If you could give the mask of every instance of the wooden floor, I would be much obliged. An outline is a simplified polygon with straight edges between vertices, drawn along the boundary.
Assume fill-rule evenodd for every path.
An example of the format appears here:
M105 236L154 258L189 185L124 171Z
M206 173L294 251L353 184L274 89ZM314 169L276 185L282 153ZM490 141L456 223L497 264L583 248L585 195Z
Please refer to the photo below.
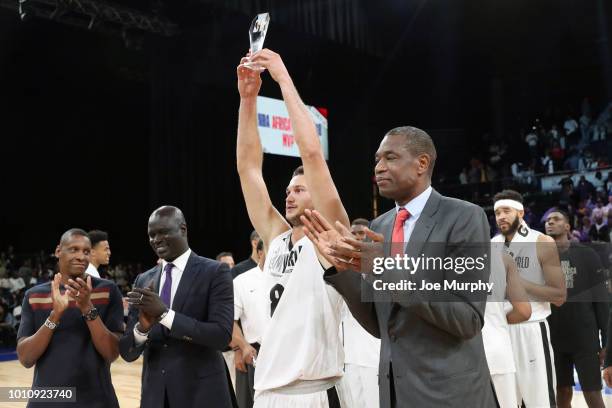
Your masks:
M121 408L138 408L140 404L142 358L132 363L127 363L120 358L111 365L111 370L113 383L119 402ZM3 387L30 387L32 383L33 373L33 369L26 369L17 361L11 361L7 362L0 362L0 385ZM10 408L25 407L27 403L14 403L0 402L0 407L5 408Z
M138 408L140 400L140 388L142 364L142 358L132 363L127 363L120 358L116 362L111 365L112 379L119 401L121 408ZM26 369L21 366L18 361L11 361L7 362L0 362L0 385L4 387L30 387L32 381L33 369ZM575 392L573 400L572 407L577 408L588 408L580 392ZM26 403L14 403L0 402L0 407L5 408L10 408L25 407ZM604 395L605 406L612 407L612 395Z

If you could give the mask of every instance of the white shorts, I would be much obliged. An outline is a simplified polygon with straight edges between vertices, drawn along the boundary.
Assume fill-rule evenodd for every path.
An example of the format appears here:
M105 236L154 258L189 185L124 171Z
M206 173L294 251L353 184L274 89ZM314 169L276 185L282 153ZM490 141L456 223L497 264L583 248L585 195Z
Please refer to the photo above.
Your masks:
M546 320L530 322L509 325L509 331L512 343L516 369L517 401L519 405L524 402L526 408L549 408L556 405L556 378L554 366L554 356L551 344L548 324Z
M500 407L501 408L515 408L518 406L517 399L516 377L515 373L507 373L505 374L495 374L490 376L492 380Z
M336 384L336 388L340 402L342 408L379 408L378 368L367 367L353 364L346 364L344 374L341 380Z
M255 397L253 408L329 408L327 393L326 391L322 391L306 394L289 394L276 392L268 390L267 391L263 391Z

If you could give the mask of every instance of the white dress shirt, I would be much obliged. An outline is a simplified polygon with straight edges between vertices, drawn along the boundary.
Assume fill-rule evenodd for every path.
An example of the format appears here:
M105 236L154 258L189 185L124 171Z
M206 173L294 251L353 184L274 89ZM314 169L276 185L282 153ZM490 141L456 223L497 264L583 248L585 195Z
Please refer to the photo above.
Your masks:
M410 237L414 229L416 222L420 216L432 192L432 187L430 186L416 197L403 206L399 206L396 202L396 215L400 208L405 208L409 212L410 216L404 223L403 227L404 239L405 243L409 242Z
M183 273L186 267L187 262L191 254L191 250L187 249L184 253L171 262L173 266L171 274L172 283L171 290L171 298L168 312L164 318L159 322L170 330L171 329L175 313L172 309L173 302ZM162 269L158 293L160 295L166 279L166 274L165 267L169 262L162 260L161 268ZM148 336L143 336L137 332L135 325L134 330L134 335L136 344L139 345L145 342Z
M100 275L96 267L90 262L85 272L85 273L90 275L94 277L100 278Z

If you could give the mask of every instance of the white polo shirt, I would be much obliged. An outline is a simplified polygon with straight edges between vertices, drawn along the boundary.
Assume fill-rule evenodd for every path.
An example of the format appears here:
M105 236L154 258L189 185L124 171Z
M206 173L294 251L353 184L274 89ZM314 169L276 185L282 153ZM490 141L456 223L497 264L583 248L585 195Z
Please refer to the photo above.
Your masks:
M264 331L267 320L266 312L269 301L269 295L265 290L265 273L257 266L237 276L233 281L234 289L234 320L240 320L245 340L251 344L256 343L261 343L261 338Z

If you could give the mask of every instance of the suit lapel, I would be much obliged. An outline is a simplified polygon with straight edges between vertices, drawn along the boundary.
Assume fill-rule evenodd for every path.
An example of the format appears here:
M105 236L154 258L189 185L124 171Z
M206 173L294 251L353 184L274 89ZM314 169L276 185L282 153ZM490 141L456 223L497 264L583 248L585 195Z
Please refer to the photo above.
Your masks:
M441 196L437 191L433 190L423 210L417 221L410 237L410 239L405 248L405 253L411 256L418 256L421 252L425 243L426 243L433 228L436 223L435 219L433 217L437 211L440 203Z
M381 220L380 225L377 232L383 234L385 242L383 246L384 253L386 257L390 256L391 245L387 244L391 242L394 223L395 222L396 212L393 210L387 213L385 217ZM380 312L381 316L383 316L385 321L387 321L390 315L391 311L391 300L386 293L384 294L385 298L383 302L380 298L376 303L375 301L375 306Z
M196 268L194 267L194 263L197 255L192 251L182 275L173 301L172 302L172 309L176 311L181 311L189 292L193 285L197 274Z
M388 212L388 216L383 220L381 222L380 232L384 235L385 242L386 244L384 246L385 256L390 256L391 246L390 244L392 240L393 229L395 221L396 216L396 212L397 211L393 210Z
M161 263L154 268L154 272L151 277L151 279L142 283L142 287L144 288L149 287L153 282L153 290L155 293L159 293L159 289L161 276L161 268L162 270Z

